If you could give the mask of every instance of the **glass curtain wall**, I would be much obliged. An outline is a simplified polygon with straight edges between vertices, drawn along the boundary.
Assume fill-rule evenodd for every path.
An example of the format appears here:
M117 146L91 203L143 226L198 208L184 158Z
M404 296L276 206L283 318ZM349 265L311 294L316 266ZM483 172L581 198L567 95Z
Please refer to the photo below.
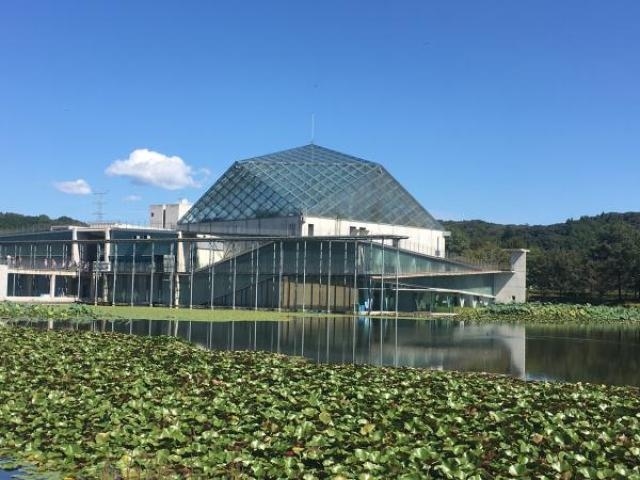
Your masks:
M411 310L432 310L447 296L435 290L461 290L491 295L493 291L493 276L477 274L479 269L439 258L407 252L396 248L388 238L384 241L362 237L337 238L299 237L266 240L261 238L221 239L132 238L129 231L126 238L118 238L118 233L108 240L82 241L76 245L80 261L77 266L70 261L73 244L67 241L26 242L0 245L0 255L7 255L43 269L46 258L47 268L71 268L75 275L56 277L55 294L77 296L84 302L119 305L164 305L185 308L208 308L225 307L251 309L265 308L304 311L341 312ZM23 275L12 271L9 281L9 294L30 295L52 292L47 275ZM450 306L452 300L447 297L446 304Z

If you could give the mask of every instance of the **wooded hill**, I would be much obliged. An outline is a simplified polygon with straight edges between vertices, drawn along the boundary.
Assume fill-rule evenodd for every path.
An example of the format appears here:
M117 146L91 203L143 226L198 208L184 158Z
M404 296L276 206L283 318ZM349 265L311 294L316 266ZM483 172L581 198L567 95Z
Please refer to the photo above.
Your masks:
M33 230L44 230L54 225L74 225L85 226L86 224L82 222L66 216L62 216L54 219L49 217L46 215L30 216L7 212L0 212L0 231Z
M499 225L478 220L464 221L442 221L443 225L452 233L447 246L448 253L482 261L490 261L499 255L500 249L509 248L530 248L528 259L528 285L534 295L561 297L565 299L588 301L603 301L612 296L617 300L640 298L640 212L622 213L604 213L597 216L584 216L577 220L570 219L563 223L545 226L535 225Z
M447 243L447 256L458 256L480 262L497 263L504 258L504 248L526 248L530 250L528 258L528 285L532 294L540 298L556 297L576 301L603 301L613 297L617 300L640 299L640 212L605 213L595 216L584 216L577 220L570 219L565 222L546 226L536 225L501 225L478 220L440 222L452 233ZM46 215L30 216L0 211L0 231L31 230L44 230L54 225L87 225L82 222L66 216L53 219Z

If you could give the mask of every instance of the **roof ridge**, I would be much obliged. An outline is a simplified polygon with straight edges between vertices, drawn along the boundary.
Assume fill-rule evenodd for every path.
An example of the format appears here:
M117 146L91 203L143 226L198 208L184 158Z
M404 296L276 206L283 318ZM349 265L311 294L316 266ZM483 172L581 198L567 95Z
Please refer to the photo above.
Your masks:
M320 162L325 163L329 161L325 158L313 157L313 154L316 149L325 155L329 154L336 157L337 163L341 163L354 162L367 164L381 166L379 163L368 160L338 151L321 145L313 144L308 144L300 146L282 150L258 156L238 160L237 163L244 164L254 162L263 162L265 161L272 162L276 161L281 162L291 161L292 162ZM273 157L282 157L284 154L290 156L297 153L301 153L307 156L309 151L312 156L311 158L296 158L286 159Z

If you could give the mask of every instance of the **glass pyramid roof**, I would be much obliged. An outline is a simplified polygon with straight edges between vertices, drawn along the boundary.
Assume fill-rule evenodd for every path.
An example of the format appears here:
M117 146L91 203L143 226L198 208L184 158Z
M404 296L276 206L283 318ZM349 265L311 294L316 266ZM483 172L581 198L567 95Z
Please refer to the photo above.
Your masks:
M381 165L315 145L308 145L236 162L225 173L194 205L179 222L183 224L303 215L354 220L375 223L402 225L441 230L445 230Z

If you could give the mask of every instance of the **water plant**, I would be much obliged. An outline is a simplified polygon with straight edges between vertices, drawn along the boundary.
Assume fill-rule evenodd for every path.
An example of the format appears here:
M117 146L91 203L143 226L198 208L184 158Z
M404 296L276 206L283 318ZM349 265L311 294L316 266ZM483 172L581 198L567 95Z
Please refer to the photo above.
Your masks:
M299 358L256 352L219 352L203 350L172 337L143 337L70 331L41 331L7 325L0 332L0 455L39 465L44 470L61 472L71 478L442 478L518 478L540 476L551 478L640 478L640 393L637 389L583 384L528 383L504 377L402 368L398 369L351 365L316 365Z
M0 319L38 321L61 320L65 321L74 320L78 321L85 320L94 320L98 318L98 312L91 306L81 304L63 305L39 304L25 304L24 303L6 302L0 302Z
M640 325L640 308L633 306L613 306L582 304L525 303L515 303L511 304L495 304L476 309L466 308L457 312L457 318L479 322L489 322L493 321L506 322L548 324L621 324Z
M40 321L57 320L116 320L120 319L129 320L133 319L150 320L172 320L215 321L228 321L232 320L241 321L267 320L276 321L286 320L294 316L299 316L300 312L281 312L266 310L219 308L212 309L206 308L174 308L157 306L153 307L145 306L123 306L74 304L68 305L34 304L28 304L9 302L0 302L0 319ZM319 315L312 313L306 313L307 316Z

